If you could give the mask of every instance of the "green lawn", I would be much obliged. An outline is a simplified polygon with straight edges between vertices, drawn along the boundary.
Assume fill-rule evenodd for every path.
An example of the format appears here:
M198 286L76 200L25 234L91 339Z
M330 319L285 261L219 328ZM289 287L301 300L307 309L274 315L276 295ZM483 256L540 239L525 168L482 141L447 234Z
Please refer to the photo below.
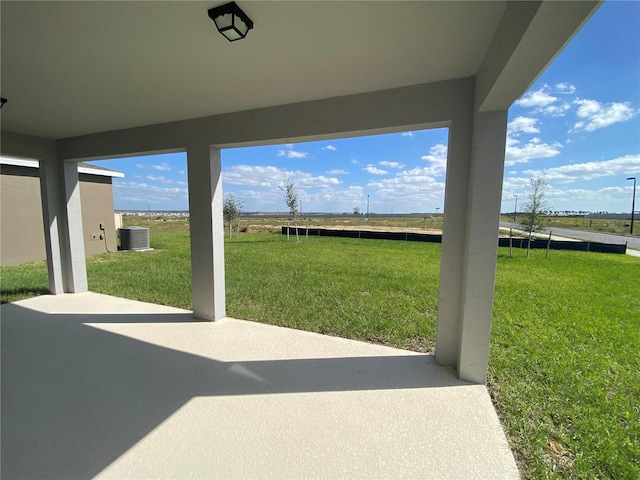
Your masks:
M519 249L509 258L507 248L499 252L489 377L490 390L524 478L640 478L640 259L621 255L553 251L547 260L543 251L533 251L529 261ZM435 335L440 249L438 244L312 237L308 242L287 242L283 235L249 234L226 241L227 312L230 316L430 352ZM156 253L123 252L96 256L87 261L90 290L190 309L190 259L187 225L176 230L151 228L151 241ZM46 266L42 263L2 268L2 301L46 292Z

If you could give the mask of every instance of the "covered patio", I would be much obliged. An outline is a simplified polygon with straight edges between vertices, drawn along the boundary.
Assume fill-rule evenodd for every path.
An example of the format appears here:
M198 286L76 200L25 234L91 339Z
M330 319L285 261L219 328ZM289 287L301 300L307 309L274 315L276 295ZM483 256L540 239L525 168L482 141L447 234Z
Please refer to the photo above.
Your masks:
M504 478L517 473L485 390L508 107L521 96L598 7L599 1L553 2L241 2L255 26L244 40L229 43L217 33L206 11L216 5L197 2L2 2L2 65L2 156L39 160L50 295L2 307L2 473L6 478L87 476L150 477L411 476ZM435 357L226 319L221 174L221 149L295 142L438 127L448 127L447 178ZM83 201L79 194L77 162L176 151L187 153L191 241L193 313L88 294L81 215ZM191 323L190 317L215 323Z
M214 323L194 322L189 311L89 293L45 296L2 305L2 478L381 478L518 478L518 471L485 387L458 380L453 369L436 366L433 356L332 337L227 318Z

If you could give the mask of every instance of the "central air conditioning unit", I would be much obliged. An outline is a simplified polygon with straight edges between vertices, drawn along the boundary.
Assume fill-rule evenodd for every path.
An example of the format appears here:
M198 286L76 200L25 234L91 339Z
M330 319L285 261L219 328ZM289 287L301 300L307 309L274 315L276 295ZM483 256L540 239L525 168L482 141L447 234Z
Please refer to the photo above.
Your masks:
M120 250L144 250L150 248L149 239L149 229L144 227L138 227L134 226L132 227L124 227L119 229L120 245Z

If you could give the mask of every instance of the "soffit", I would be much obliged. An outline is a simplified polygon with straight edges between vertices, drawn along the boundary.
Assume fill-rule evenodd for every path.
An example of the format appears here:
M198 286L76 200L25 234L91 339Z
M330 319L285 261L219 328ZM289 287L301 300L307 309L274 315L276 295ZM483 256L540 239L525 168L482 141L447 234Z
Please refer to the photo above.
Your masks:
M505 2L238 2L255 24L245 40L229 43L215 30L206 10L223 2L1 2L1 94L10 100L2 110L2 129L49 138L61 138L172 121L431 82L474 75L482 63L505 6Z

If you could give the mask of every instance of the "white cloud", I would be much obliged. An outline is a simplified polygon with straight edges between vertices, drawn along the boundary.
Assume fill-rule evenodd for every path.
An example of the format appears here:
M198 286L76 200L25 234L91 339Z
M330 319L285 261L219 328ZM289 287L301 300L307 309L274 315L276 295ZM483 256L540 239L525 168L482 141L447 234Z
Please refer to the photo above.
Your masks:
M299 196L302 203L302 209L306 212L312 211L317 212L352 212L355 206L363 207L364 203L363 187L357 186L349 186L344 188L334 185L329 185L316 188L302 188L298 190ZM276 188L267 189L255 188L236 188L232 190L235 197L245 202L245 211L284 211L286 208L281 191Z
M447 146L443 144L436 144L430 148L429 154L420 157L429 164L424 167L410 169L397 172L393 178L387 178L370 182L366 187L371 191L376 203L372 209L374 211L388 211L392 209L396 212L410 212L433 211L433 209L442 205L445 185L442 175L446 172L447 152Z
M294 150L294 144L289 143L284 145L285 149L278 150L277 155L278 157L295 158L305 158L308 156L308 152L305 152Z
M302 188L335 186L342 183L337 178L321 176L314 176L307 172L295 171L292 175L294 182Z
M183 175L185 174L185 171L184 170L180 170L179 169L178 174Z
M371 174L376 175L384 175L388 174L388 171L383 170L376 167L372 164L368 164L365 168L361 169Z
M166 184L175 184L176 182L163 176L147 175L146 174L145 179L154 182Z
M223 183L234 185L257 187L276 187L280 185L282 181L290 172L273 166L261 166L235 165L223 170L222 177Z
M167 208L179 210L184 210L188 209L188 188L154 186L144 182L133 182L113 181L114 195L114 201L116 204L116 208L122 208L117 205L123 202L131 204L139 204L140 208L144 208L148 205L163 205L163 208Z
M441 207L445 188L445 181L438 181L433 174L433 167L424 167L398 172L395 177L371 182L367 184L368 192L373 190L372 197L376 205L371 209L374 211L393 207L395 212L416 212L433 210L436 206Z
M447 155L448 149L447 145L441 144L436 144L430 148L430 152L429 155L422 156L421 159L431 163L431 165L428 169L428 174L436 176L440 175L446 171L447 159Z
M555 105L550 105L539 110L541 113L552 116L562 116L571 108L569 103L565 102L560 103Z
M308 156L308 152L303 152L290 149L291 150L280 150L277 152L277 156L279 157L294 158L304 158Z
M322 150L336 151L337 149L338 148L332 145L328 145L324 147L323 146Z
M597 189L565 188L556 185L550 185L545 192L545 200L553 211L578 210L590 211L594 212L599 211L624 212L629 208L628 202L631 195L632 186L608 187ZM503 211L511 211L514 207L514 194L518 194L519 206L521 201L526 201L526 197L530 190L530 177L505 180L503 186L502 207Z
M545 195L549 202L553 205L553 209L558 211L579 209L592 212L600 211L625 212L629 208L628 201L631 195L632 187L603 187L605 188L591 190L587 189L573 189L549 188Z
M549 183L561 184L592 180L598 178L623 174L625 175L640 174L640 155L628 155L614 159L605 161L574 164L551 168L544 171L545 177ZM522 173L533 176L542 172L538 170L527 170Z
M366 197L363 192L363 187L357 186L352 186L342 189L331 186L314 191L305 192L304 203L306 212L310 209L315 211L334 212L352 212L354 207L358 206L363 209Z
M348 171L340 169L334 169L326 172L327 174L334 175L348 175L349 173Z
M547 92L548 88L546 85L535 91L531 91L526 93L525 95L515 102L515 104L521 107L528 108L536 108L545 107L550 105L558 101L558 98L551 95Z
M505 166L511 166L520 163L528 163L532 160L538 158L549 158L560 154L561 144L557 142L553 144L543 143L537 137L531 140L521 147L519 146L520 142L513 138L507 138L507 142L505 152Z
M398 169L406 167L405 166L405 165L398 162L382 161L378 163L380 164L379 165L390 168Z
M355 159L351 159L351 163L356 165L360 163L359 161Z
M507 130L509 135L517 135L521 133L539 133L540 131L536 124L539 120L535 118L526 117L522 116L518 116L508 124Z
M336 177L314 176L308 172L287 170L271 166L234 165L229 168L224 170L222 175L223 183L231 185L275 188L279 187L285 177L290 177L295 184L301 188L333 186L338 185L341 183Z
M414 136L413 132L409 131L407 132L402 132L401 135L404 136L412 137Z
M164 162L160 164L146 164L138 163L137 162L136 167L142 169L152 169L162 171L170 171L171 169L170 165L168 163Z
M528 92L514 103L520 107L533 109L533 113L540 113L553 116L563 116L570 108L570 104L551 94L549 86L545 84L537 90ZM566 84L556 84L556 93L561 94L565 94L569 92L573 86ZM564 85L561 87L557 86Z
M634 117L639 111L632 109L629 102L620 103L616 102L606 104L602 104L596 100L584 99L576 99L573 104L578 105L577 116L581 120L575 123L570 132L574 132L582 130L590 132L621 122L626 121Z
M522 195L530 190L530 183L531 177L506 177L503 182L503 192L502 196L503 200L513 201L512 195ZM517 172L514 172L515 175Z
M577 88L573 85L569 84L565 82L561 82L563 83L559 83L555 84L555 89L556 93L561 94L571 94L575 93L576 89Z

